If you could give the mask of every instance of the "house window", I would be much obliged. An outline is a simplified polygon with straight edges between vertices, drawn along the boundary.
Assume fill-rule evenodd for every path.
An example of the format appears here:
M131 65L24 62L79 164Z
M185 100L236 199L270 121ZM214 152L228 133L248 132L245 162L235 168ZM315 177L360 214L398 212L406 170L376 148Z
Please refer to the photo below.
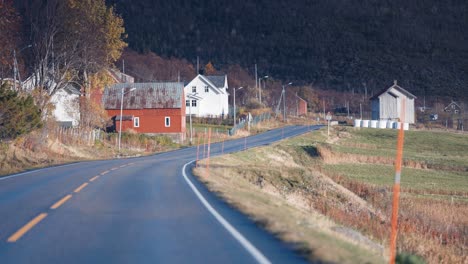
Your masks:
M196 93L196 86L192 86L192 93Z
M208 93L209 91L209 90L208 86L205 86L205 93Z
M186 100L186 106L190 106L190 100Z
M170 127L170 117L165 117L165 127Z
M192 107L197 107L197 101L196 100L192 100Z
M134 125L134 127L139 127L140 125L139 121L139 117L134 117L133 121Z

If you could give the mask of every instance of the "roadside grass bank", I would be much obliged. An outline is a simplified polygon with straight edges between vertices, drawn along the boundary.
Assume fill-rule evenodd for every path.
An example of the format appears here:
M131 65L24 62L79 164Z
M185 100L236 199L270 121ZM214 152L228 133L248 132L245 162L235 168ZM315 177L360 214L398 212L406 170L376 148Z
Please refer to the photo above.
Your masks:
M118 139L118 134L107 134L100 140L91 141L87 139L83 140L78 134L69 133L71 134L40 133L40 131L36 131L26 135L22 136L12 141L6 142L0 142L0 176L21 172L27 170L79 161L88 160L110 159L119 156L126 157L146 155L154 153L168 151L180 147L179 145L173 143L171 139L163 136L149 136L127 133L122 133L121 150L119 154L117 145Z
M195 169L195 173L211 190L216 192L242 211L252 217L257 223L278 236L282 239L295 245L298 251L312 261L316 260L337 263L381 263L385 260L380 255L383 248L378 244L356 231L335 223L331 218L322 214L316 207L332 207L341 205L343 201L352 203L355 209L369 214L376 215L372 208L368 208L358 197L319 174L303 165L309 163L314 164L318 162L302 148L318 140L323 140L323 136L316 132L265 147L251 149L247 151L218 157L210 160L210 172L208 177L204 166L204 161L200 162L201 167Z
M208 132L211 127L211 135L210 142L213 143L221 142L254 135L265 132L272 129L284 126L284 124L274 117L270 119L259 123L251 127L249 131L245 129L238 130L235 135L229 135L228 132L233 126L218 125L198 123L193 123L192 126L193 131L192 138L192 142L190 145L190 127L189 123L186 124L187 130L186 136L187 138L183 145L186 146L195 146L199 144L202 145L208 143Z
M332 127L330 139L325 129L263 147L211 159L209 176L203 166L195 169L195 173L208 187L282 239L296 244L309 259L343 263L382 263L387 256L391 211L392 188L394 173L393 162L396 144L396 131L371 129L357 129L350 127ZM405 135L404 164L402 175L398 241L398 251L402 257L408 254L420 256L428 263L468 263L467 253L468 221L468 139L466 134L461 134L425 131L407 131Z
M27 170L79 161L88 160L110 159L118 157L131 157L148 155L190 146L188 132L186 141L179 144L175 143L168 136L151 136L129 132L122 133L120 154L118 150L118 133L105 133L101 131L99 140L94 140L91 136L93 130L81 129L61 129L53 125L44 129L35 131L11 141L0 142L0 176L21 172ZM235 136L227 136L227 130L230 126L210 124L193 123L194 131L192 145L208 143L207 136L204 132L211 128L212 132L211 143L219 142L259 133L280 126L280 122L272 119L268 122L252 127L251 132L241 131Z

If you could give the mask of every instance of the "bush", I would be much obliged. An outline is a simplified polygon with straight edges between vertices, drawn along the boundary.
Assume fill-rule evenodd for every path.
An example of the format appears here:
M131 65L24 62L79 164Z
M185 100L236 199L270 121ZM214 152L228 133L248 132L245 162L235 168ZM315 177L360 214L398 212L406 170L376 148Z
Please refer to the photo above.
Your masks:
M426 263L421 257L414 255L406 253L399 253L396 258L395 261L395 263L400 264L424 264Z
M265 106L257 100L258 99L252 98L251 99L250 98L246 104L246 108L250 109L250 110L263 108Z
M15 91L9 88L7 84L3 83L0 87L0 139L14 139L19 136L30 132L35 129L42 127L42 123L40 110L34 103L33 98L29 95L25 96L21 96Z

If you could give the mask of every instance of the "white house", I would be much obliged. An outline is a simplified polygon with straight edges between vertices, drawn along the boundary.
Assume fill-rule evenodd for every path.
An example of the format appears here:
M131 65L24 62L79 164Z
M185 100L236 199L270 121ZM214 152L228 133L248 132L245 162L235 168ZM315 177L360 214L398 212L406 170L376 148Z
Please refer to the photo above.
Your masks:
M404 120L405 123L413 124L415 121L415 106L414 101L417 97L412 94L398 85L396 80L394 81L394 85L381 91L372 97L370 98L371 102L372 114L372 120L390 120L395 121ZM405 101L405 107L403 108L401 104ZM404 113L402 113L402 108L405 109Z
M65 127L71 127L78 126L80 121L80 107L79 98L81 94L80 89L76 87L75 88L76 84L70 83L63 88L56 91L50 98L50 103L54 105L53 115L60 126ZM33 74L22 83L23 90L30 93L37 87L39 82L39 77L37 75ZM57 86L53 79L48 79L45 81L45 85L52 86Z
M70 127L77 126L80 120L79 101L80 91L72 85L68 85L64 88L59 90L52 96L50 101L55 107L53 114L56 120L60 126L66 127Z
M229 109L228 102L228 84L226 75L203 75L199 74L190 82L184 87L186 107L186 115L192 114L192 115L200 117L227 117Z

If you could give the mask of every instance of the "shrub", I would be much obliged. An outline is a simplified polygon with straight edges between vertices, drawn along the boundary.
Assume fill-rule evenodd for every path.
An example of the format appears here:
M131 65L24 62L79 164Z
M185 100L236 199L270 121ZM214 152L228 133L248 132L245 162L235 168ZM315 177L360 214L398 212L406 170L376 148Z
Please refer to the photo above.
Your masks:
M396 258L395 261L395 263L400 264L424 264L426 263L421 257L414 255L406 253L399 253Z
M250 109L250 110L263 108L265 106L257 100L258 99L252 98L251 99L250 98L246 104L246 108Z
M14 139L19 136L28 133L37 128L42 127L41 113L39 108L34 104L34 100L30 95L24 96L20 96L17 92L13 90L4 82L0 87L0 139Z

